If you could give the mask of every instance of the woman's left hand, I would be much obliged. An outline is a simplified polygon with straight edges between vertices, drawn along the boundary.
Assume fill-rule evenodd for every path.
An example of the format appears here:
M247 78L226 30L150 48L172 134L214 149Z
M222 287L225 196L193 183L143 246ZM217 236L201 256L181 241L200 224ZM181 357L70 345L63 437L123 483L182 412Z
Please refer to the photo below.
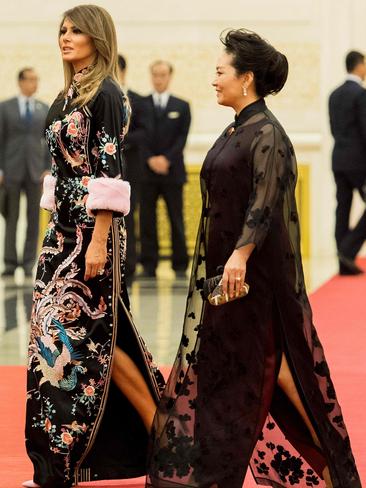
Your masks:
M105 265L107 260L107 248L106 241L97 241L92 239L87 249L85 257L85 272L84 279L87 280L93 278L99 274L103 274Z
M246 273L246 264L249 257L255 246L254 244L249 244L239 249L235 249L230 257L227 262L224 269L222 285L224 293L228 293L230 298L232 298L240 293L241 290L244 285Z

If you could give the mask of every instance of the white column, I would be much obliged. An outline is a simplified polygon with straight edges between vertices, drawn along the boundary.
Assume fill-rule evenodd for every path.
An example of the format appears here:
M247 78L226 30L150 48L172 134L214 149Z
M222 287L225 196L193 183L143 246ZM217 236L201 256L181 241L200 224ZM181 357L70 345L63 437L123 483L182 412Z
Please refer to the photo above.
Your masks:
M318 2L319 10L319 20L321 55L320 59L321 101L319 112L322 141L322 146L318 163L314 167L312 178L312 196L311 201L313 256L325 256L335 252L334 227L335 197L335 187L331 170L331 153L333 142L329 127L328 100L331 91L343 81L345 76L344 58L347 51L351 49L352 39L352 11L349 0L322 0Z

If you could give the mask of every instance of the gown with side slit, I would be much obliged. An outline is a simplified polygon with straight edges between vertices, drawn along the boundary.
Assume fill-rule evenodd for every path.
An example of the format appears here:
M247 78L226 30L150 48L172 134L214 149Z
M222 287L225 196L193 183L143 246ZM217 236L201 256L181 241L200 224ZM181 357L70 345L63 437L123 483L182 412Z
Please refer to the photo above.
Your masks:
M241 488L249 465L258 485L281 487L299 486L324 487L323 470L328 465L334 488L360 488L361 484L351 449L349 439L323 350L312 320L312 314L305 288L300 249L299 225L295 199L297 165L293 147L281 125L261 98L244 109L218 139L208 153L201 170L201 183L203 206L193 263L181 342L175 362L155 418L146 486L156 488ZM253 242L256 246L247 264L246 281L251 287L248 296L218 307L203 302L202 293L203 279L217 275L217 267L225 265L233 250ZM321 445L316 446L299 413L276 383L283 353L285 354L300 397Z
M122 148L128 122L128 106L120 88L112 79L106 78L101 84L95 96L87 105L81 106L75 102L78 95L78 81L85 74L85 70L76 75L66 98L58 97L50 109L47 120L46 137L53 159L51 176L47 177L42 204L52 212L39 258L33 298L27 382L26 448L34 467L34 481L43 488L69 488L74 483L104 479L132 478L145 474L148 437L145 427L139 415L110 378L116 344L132 359L144 378L155 401L159 401L163 380L132 320L124 278L124 266L126 254L126 233L123 214L128 208L129 186L123 179L123 165ZM99 210L113 211L112 222L107 241L107 260L102 274L85 281L85 255L92 237L95 223L95 212Z

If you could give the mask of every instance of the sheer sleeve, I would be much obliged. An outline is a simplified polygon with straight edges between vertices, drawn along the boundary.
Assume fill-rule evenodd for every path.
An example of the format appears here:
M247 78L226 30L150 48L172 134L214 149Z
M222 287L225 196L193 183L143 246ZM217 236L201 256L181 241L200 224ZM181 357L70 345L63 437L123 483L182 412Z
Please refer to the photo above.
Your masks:
M91 156L93 175L88 184L88 190L89 194L86 205L89 215L94 215L97 210L110 210L127 215L130 207L130 184L122 179L123 172L122 143L127 130L128 120L128 113L122 92L110 81L110 85L99 93L91 109L91 139L92 143Z
M266 237L271 225L273 213L288 184L287 157L288 149L284 140L284 136L277 127L269 123L259 131L257 136L252 145L253 179L253 188L245 218L243 229L241 235L236 244L236 249L251 243L255 244L257 248L261 247Z

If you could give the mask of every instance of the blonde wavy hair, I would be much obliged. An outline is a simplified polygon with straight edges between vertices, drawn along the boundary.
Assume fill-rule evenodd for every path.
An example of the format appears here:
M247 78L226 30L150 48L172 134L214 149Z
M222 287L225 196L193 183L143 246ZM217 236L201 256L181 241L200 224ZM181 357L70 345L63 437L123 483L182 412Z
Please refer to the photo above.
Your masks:
M102 82L106 77L111 77L119 86L118 71L118 56L116 31L112 17L104 8L94 5L80 5L66 11L63 16L60 26L60 31L65 20L67 19L84 34L89 36L94 44L96 51L92 69L83 76L78 85L78 95L73 104L75 105L84 106L95 96ZM72 83L75 73L72 64L64 61L64 78L65 82L63 94L65 97Z

